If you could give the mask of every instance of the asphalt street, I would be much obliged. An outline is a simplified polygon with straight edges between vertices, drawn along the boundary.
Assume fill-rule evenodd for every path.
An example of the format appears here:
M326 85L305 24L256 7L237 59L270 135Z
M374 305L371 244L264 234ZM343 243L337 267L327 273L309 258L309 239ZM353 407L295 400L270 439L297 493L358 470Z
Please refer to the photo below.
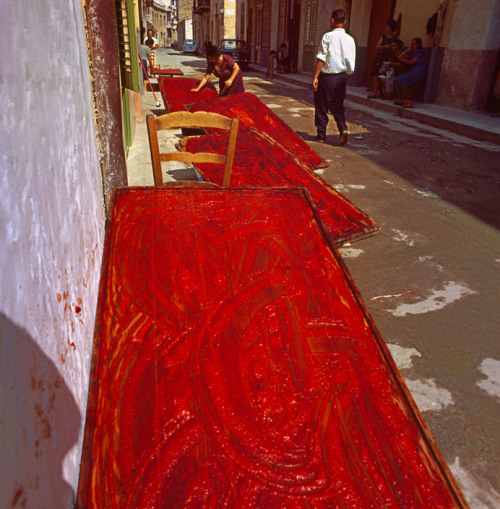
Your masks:
M500 232L500 176L499 171L500 145L476 140L347 100L346 112L350 136L348 145L340 147L334 120L328 125L326 144L315 143L313 93L308 83L264 79L263 74L250 70L244 74L245 89L255 94L329 162L327 167L316 172L379 223L382 229L371 237L342 247L340 251L368 309L388 346L414 398L472 508L500 508ZM128 158L129 185L151 185L152 177L145 122L138 127ZM183 70L186 75L202 77L206 59L166 49L159 52L160 63ZM161 114L151 93L144 93L143 110ZM175 170L170 176L178 179Z

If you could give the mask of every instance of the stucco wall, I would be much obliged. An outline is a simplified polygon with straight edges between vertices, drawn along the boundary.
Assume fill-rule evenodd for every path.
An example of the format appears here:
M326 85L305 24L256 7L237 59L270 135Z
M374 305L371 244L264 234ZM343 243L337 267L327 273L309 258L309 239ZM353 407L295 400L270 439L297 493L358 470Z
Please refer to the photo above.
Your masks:
M1 68L0 91L1 114L0 119L0 362L0 493L3 507L33 507L68 508L76 488L87 393L103 237L104 219L102 183L96 148L80 0L55 0L48 2L19 1L2 3L0 25Z
M486 104L500 45L500 3L496 0L483 0L476 2L470 1L453 2L446 18L443 40L447 47L444 57L440 79L437 103L456 108L467 110L482 109Z
M420 0L416 2L413 0L398 0L395 8L394 19L398 19L401 14L401 30L400 37L407 47L413 38L421 37L424 48L432 46L432 37L427 36L426 27L427 23L430 17L434 15L439 10L440 0Z

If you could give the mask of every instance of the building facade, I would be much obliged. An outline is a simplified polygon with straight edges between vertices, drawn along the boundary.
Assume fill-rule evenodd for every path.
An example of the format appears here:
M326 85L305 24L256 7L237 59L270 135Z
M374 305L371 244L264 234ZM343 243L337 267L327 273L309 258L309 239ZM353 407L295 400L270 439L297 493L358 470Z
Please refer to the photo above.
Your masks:
M144 0L142 12L143 16L143 26L146 31L153 30L153 35L159 42L159 47L168 47L173 41L174 34L173 33L174 26L173 21L175 18L175 4L170 0L165 1L157 0Z
M199 47L203 47L203 43L208 39L216 46L223 39L231 39L239 37L236 30L237 8L237 0L192 0L193 37L197 42Z
M498 68L498 59L500 43L500 2L493 0L472 1L424 0L417 2L409 0L343 0L333 2L324 0L237 0L236 11L236 33L250 44L252 62L264 65L270 50L276 50L283 41L288 44L292 72L313 73L317 48L323 34L331 29L330 22L332 9L343 8L348 12L347 31L355 38L357 47L357 62L356 71L349 81L351 85L360 86L368 85L376 45L387 21L392 18L398 21L399 35L407 47L413 38L421 37L427 58L427 75L423 100L465 110L485 108L489 100Z

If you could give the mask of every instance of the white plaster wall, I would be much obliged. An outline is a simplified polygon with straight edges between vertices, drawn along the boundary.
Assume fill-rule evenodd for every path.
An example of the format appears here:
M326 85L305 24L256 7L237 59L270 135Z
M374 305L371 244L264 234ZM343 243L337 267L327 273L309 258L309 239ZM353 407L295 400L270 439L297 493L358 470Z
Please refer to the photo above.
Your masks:
M498 18L499 8L499 4L498 0L463 0L460 2L453 2L450 12L449 26L445 27L449 37L447 47L451 50L471 50L498 49L497 45L499 40L497 31L500 25ZM491 38L490 33L496 33L496 37ZM487 27L495 27L496 30L491 30Z
M1 1L0 33L0 230L0 507L52 508L70 508L77 483L85 411L104 228L103 192L93 124L91 98L81 13L80 0Z

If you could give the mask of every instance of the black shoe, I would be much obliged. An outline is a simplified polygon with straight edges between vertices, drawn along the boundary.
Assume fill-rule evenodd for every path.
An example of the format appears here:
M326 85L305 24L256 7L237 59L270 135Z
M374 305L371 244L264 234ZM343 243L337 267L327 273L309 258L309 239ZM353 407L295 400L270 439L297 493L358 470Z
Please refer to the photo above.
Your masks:
M348 131L346 130L342 132L340 136L340 146L342 146L346 144L348 140Z
M319 134L316 137L316 141L322 143L324 143L326 138L326 137Z

